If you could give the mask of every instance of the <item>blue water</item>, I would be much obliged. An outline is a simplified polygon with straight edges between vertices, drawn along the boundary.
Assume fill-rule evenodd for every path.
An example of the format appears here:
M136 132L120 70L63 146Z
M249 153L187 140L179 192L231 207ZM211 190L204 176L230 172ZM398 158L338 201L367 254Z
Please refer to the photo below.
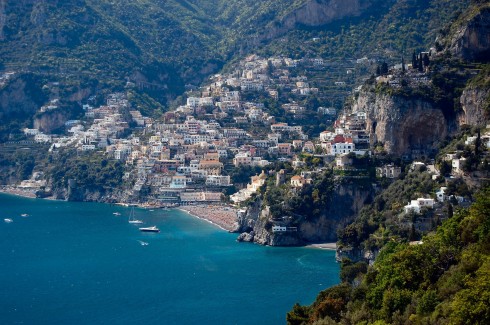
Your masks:
M337 283L339 268L334 259L334 252L308 248L274 248L235 242L236 234L230 234L177 210L135 210L136 218L145 220L145 225L157 225L162 232L156 234L139 232L137 226L128 224L129 208L91 203L75 203L30 199L0 194L0 324L284 324L286 314L296 302L311 304L319 291ZM13 223L4 223L3 218L13 218ZM122 216L115 216L112 212L120 212ZM144 247L139 241L148 242ZM29 217L20 217L25 212Z

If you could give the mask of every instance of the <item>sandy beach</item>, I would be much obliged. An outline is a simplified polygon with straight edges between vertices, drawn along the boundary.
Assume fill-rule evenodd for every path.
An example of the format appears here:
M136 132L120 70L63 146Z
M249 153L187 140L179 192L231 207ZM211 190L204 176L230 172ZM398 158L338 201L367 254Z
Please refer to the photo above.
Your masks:
M336 250L337 247L336 243L319 243L315 244L310 244L305 247L309 247L316 248L332 250Z
M2 193L16 195L29 198L36 198L35 190L23 189L11 186L4 186L0 187L0 192Z
M212 223L227 231L232 231L236 229L237 223L237 212L233 208L220 206L208 205L202 205L198 206L182 206L178 208L194 216Z

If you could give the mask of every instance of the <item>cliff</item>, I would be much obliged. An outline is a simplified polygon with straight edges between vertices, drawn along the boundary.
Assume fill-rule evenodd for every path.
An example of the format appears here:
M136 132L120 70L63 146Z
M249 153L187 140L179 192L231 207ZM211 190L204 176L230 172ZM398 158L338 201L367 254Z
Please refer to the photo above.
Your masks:
M63 126L65 122L69 119L69 112L61 109L55 109L57 110L48 111L44 113L39 114L34 117L34 128L39 129L40 131L48 134L57 129Z
M283 34L299 25L310 26L321 26L343 18L352 17L358 17L375 2L371 0L367 1L353 0L309 0L285 15L280 21L275 23L264 31L259 38L269 40L279 35Z
M442 112L434 107L427 101L416 98L410 98L380 93L377 93L371 88L367 90L361 91L357 100L353 107L353 111L365 111L367 114L366 130L370 135L372 143L378 142L383 144L386 151L391 154L398 155L409 155L417 153L427 153L436 148L440 140L444 138L448 132L448 123Z
M20 75L18 76L14 76L4 87L0 89L0 118L12 116L31 116L40 106L44 104L47 99L46 95L42 91L38 81L33 75Z
M309 216L285 216L280 222L273 220L272 215L268 206L262 208L262 200L259 199L248 207L246 212L239 217L237 232L241 232L238 238L239 241L245 241L254 242L262 245L277 246L294 246L303 245L308 243L327 242L333 242L337 240L337 231L338 227L352 222L365 203L372 195L371 190L362 188L354 184L343 184L336 186L332 196L332 204L317 218L309 218ZM279 225L287 227L289 230L282 232L272 232L272 225Z
M490 5L486 4L469 11L464 15L454 24L447 50L454 56L469 61L481 61L488 62L490 58Z
M458 116L458 120L460 125L464 125L479 126L486 125L486 121L488 120L488 113L490 97L490 89L481 87L469 86L463 92L460 98L460 102L462 109L462 113Z

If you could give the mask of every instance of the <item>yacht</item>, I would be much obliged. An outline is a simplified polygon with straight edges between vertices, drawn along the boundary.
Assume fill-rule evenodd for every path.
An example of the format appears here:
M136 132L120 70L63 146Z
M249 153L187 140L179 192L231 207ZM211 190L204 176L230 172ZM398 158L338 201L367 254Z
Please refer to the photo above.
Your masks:
M153 226L149 227L143 227L139 228L140 231L145 232L160 232L160 231L156 226Z
M135 219L134 214L134 206L131 211L131 213L129 217L128 223L133 224L143 224L143 221L141 220Z
M9 218L5 218L4 221L4 222L8 223L12 223L13 221L13 220Z

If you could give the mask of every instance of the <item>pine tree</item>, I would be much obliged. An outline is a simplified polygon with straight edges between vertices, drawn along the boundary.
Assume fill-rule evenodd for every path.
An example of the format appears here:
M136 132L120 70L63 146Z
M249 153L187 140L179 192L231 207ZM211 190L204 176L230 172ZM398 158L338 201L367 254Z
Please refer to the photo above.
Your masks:
M427 53L425 53L423 57L423 63L424 67L428 67L430 63L430 61L429 57Z

